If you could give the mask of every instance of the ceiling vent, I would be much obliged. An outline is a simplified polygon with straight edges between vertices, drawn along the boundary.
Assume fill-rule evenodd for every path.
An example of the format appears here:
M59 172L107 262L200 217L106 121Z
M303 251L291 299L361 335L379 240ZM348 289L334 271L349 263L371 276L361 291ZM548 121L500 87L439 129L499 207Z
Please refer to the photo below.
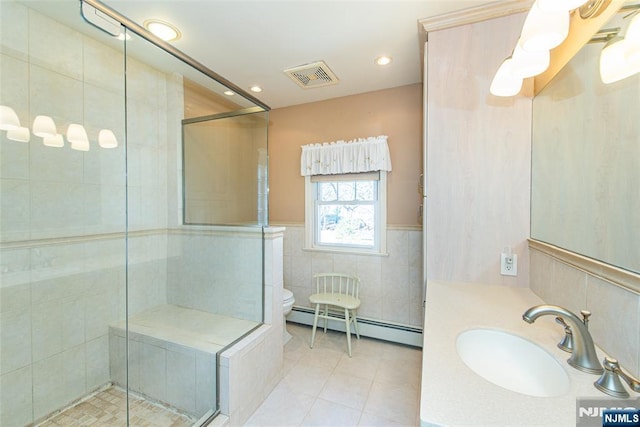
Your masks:
M284 70L285 73L298 85L303 88L310 88L319 87L336 84L338 83L338 79L334 73L332 72L324 61L320 61L303 65Z

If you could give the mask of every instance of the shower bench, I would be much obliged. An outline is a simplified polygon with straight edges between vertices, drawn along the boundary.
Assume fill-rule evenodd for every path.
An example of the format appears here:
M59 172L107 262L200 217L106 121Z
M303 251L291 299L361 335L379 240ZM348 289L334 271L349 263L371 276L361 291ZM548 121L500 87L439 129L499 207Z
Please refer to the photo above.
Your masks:
M161 305L131 316L128 321L129 388L151 400L162 403L197 419L216 406L216 353L258 325L257 322L220 315L174 305ZM127 338L125 321L109 326L109 355L111 382L125 388L127 384Z

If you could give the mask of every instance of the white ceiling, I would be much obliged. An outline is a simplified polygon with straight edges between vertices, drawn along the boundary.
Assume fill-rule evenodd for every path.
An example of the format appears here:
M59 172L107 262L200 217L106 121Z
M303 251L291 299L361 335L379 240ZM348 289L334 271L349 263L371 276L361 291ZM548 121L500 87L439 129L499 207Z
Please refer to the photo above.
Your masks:
M106 5L139 24L150 18L165 20L177 26L182 33L182 39L171 43L177 48L243 89L258 84L264 88L264 92L254 95L272 108L276 108L412 84L421 81L420 54L418 20L452 11L495 2L484 0L423 0L419 1L385 0L372 1L366 0L211 0L207 1L181 0L102 0ZM283 73L284 69L312 62L323 59L340 80L338 85L305 89L299 87ZM381 54L393 56L393 62L386 67L374 66L374 59Z

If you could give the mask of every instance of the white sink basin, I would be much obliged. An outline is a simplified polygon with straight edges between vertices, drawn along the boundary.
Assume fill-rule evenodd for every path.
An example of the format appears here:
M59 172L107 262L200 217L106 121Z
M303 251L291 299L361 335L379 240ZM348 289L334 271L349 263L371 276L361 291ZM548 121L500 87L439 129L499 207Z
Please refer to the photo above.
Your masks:
M528 395L546 397L565 395L569 390L570 384L566 371L550 353L528 340L510 333L489 329L473 329L462 333L458 336L456 344L459 356L469 368L485 379L497 385L509 390Z

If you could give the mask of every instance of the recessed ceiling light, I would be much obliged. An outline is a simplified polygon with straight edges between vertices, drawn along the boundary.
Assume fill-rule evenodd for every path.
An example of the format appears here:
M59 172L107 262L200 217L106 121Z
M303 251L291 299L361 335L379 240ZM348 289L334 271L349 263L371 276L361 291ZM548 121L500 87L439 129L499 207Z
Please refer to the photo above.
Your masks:
M256 85L255 85L250 88L251 91L257 93L262 92L263 89L260 86Z
M223 93L228 96L232 96L236 94L232 91L230 90L225 90Z
M388 56L386 56L382 55L384 56L380 56L375 59L375 64L383 66L383 65L387 65L391 63L392 62L392 58Z
M165 41L173 41L178 40L181 36L180 31L174 26L166 22L155 19L151 19L144 21L144 27L153 34Z

